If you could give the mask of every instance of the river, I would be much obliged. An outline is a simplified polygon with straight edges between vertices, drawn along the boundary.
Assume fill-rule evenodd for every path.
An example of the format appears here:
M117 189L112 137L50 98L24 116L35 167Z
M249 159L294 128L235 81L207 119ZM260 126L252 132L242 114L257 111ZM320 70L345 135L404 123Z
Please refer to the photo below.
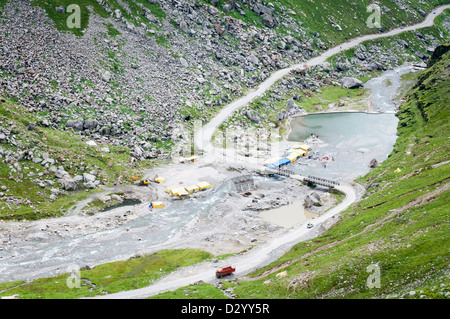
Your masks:
M65 271L64 267L71 264L82 265L89 265L125 259L132 255L163 243L173 236L182 228L198 219L207 217L213 206L218 204L233 187L232 182L226 180L206 196L192 200L174 201L166 208L149 213L146 204L138 205L137 214L118 227L74 236L42 236L38 234L22 243L15 244L13 250L8 249L0 251L0 281L19 279L30 273L37 277L57 272ZM336 159L325 168L318 160L301 160L291 168L304 175L312 175L339 180L350 179L367 172L369 160L376 157L379 162L385 159L392 150L396 137L397 118L393 112L396 106L389 102L392 94L401 83L391 77L400 76L401 72L406 72L410 68L402 67L384 73L380 78L372 79L365 84L373 90L372 100L375 105L380 105L386 113L375 114L355 113L314 114L294 119L292 123L292 129L289 139L300 141L308 137L311 132L318 135L325 143L316 148L322 155L329 154ZM387 78L393 80L391 90L386 90L382 83ZM116 214L126 214L129 207L117 208Z

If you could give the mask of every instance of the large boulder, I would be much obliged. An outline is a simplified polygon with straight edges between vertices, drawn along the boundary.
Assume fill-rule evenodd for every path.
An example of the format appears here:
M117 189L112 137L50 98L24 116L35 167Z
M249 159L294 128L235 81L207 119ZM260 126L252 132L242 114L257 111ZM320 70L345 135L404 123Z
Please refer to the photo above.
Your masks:
M341 81L341 85L342 87L351 89L358 88L362 87L363 85L362 81L359 80L355 78L349 77L343 77Z
M304 109L296 104L293 98L289 99L286 106L286 110L288 114L289 115L299 114L298 113L304 114L306 113Z
M102 76L102 78L105 82L109 82L111 79L112 75L110 71L107 71L103 72L101 76Z
M94 175L87 173L83 173L83 178L84 182L94 182L96 178Z
M247 61L254 65L259 64L259 60L254 54L251 54L247 57Z
M61 185L64 190L70 190L68 191L75 190L76 190L77 186L76 182L68 175L65 175L60 181Z
M378 161L376 159L372 159L369 165L370 168L376 168L374 167L378 166Z
M249 120L255 123L259 123L260 122L260 118L259 117L254 111L250 110L248 112L247 110L245 114Z
M89 130L96 129L98 125L98 124L97 120L93 119L87 119L86 121L85 119L84 125L84 129Z
M263 14L267 14L272 15L274 11L274 9L263 5L258 3L257 3L253 6L252 11L261 15Z
M82 131L84 129L84 125L82 121L72 120L68 120L66 123L65 127L67 128L71 128L76 131Z
M181 30L187 33L189 32L189 28L186 22L186 21L183 20L181 21L179 26Z
M271 14L265 13L264 13L262 17L262 21L265 26L271 28L275 27L276 23L274 19Z

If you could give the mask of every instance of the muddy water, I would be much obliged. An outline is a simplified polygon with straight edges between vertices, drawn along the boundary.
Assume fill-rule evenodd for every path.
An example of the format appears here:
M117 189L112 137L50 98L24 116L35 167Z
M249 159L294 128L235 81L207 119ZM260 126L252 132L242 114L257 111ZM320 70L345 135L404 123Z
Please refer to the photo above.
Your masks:
M312 213L304 209L304 203L299 201L288 205L273 209L263 211L259 214L264 220L268 222L285 228L289 228L301 223L305 222L306 220L311 219L317 216L317 214Z

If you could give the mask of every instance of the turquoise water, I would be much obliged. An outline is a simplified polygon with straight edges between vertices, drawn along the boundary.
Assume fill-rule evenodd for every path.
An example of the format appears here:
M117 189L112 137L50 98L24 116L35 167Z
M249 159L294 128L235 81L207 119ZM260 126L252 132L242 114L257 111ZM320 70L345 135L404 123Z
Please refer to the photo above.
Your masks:
M397 137L396 132L398 120L395 114L339 113L329 113L327 114L312 114L294 119L291 123L291 132L287 140L295 142L301 142L310 137L311 133L317 135L325 144L312 145L314 151L318 152L319 159L326 155L335 160L328 161L325 166L323 161L308 159L301 159L289 168L303 175L314 175L326 178L351 180L358 176L366 174L370 170L369 163L373 158L382 163L392 151Z

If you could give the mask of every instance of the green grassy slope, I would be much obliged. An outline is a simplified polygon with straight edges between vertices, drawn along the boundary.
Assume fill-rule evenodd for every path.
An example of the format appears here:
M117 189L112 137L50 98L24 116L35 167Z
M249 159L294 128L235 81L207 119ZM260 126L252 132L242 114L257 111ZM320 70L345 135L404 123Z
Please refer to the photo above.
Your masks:
M366 34L381 32L376 28L371 28L366 24L367 20L374 11L368 12L366 8L374 2L370 0L352 1L354 0L319 0L309 1L287 0L275 0L270 2L275 9L274 13L274 17L282 22L275 28L278 32L289 34L290 29L289 25L283 24L282 15L288 15L304 29L309 33L319 33L321 39L327 46L333 46L355 37ZM450 3L448 0L439 0L427 2L426 1L411 1L401 1L406 6L406 10L399 8L395 1L385 1L381 2L381 16L380 20L381 26L385 31L402 25L402 23L409 24L417 23L424 19L418 10L427 13L431 12L432 8L440 5ZM236 1L244 10L246 15L242 16L236 11L232 11L226 14L250 24L261 26L261 18L240 1ZM229 1L223 0L219 0L218 10L222 10L222 6ZM203 0L205 3L209 0ZM336 26L339 25L340 29Z
M304 29L309 33L319 33L322 40L326 45L335 45L351 38L364 34L379 32L376 28L369 28L366 22L372 12L367 12L367 7L374 1L368 0L357 1L349 0L332 1L328 0L302 1L291 0L274 0L271 4L275 10L274 17L280 22L275 28L277 32L290 34L290 26L283 23L283 16L289 16ZM70 0L33 0L30 4L42 7L54 22L58 30L72 32L78 36L82 36L83 31L88 27L90 12L106 18L110 15L96 0L84 0L75 2L81 7L81 29L67 27L66 21L72 12L61 13L56 11L56 7L66 7L74 2ZM387 30L399 26L403 23L409 24L420 22L423 18L419 11L428 13L436 6L450 3L448 0L421 1L412 0L407 2L402 0L407 9L402 9L393 1L384 1L381 5L381 27ZM138 5L143 5L151 11L153 15L160 19L166 18L166 14L159 4L150 3L146 0L103 0L113 12L118 9L126 20L137 26L141 23L145 23L150 27L156 27L142 16L142 10ZM245 2L237 0L236 2L246 14L242 16L238 11L224 12L222 8L229 1L219 0L217 7L222 13L258 27L263 27L262 17L253 11L251 6ZM1 0L0 5L5 3L9 0ZM210 3L210 0L200 0L205 3ZM336 25L340 26L340 30Z
M446 53L441 59L419 76L416 84L406 97L408 101L401 105L399 112L398 138L393 153L382 164L360 180L368 190L363 200L344 212L340 223L318 238L298 244L277 261L239 281L234 293L241 298L370 298L401 297L407 294L407 298L446 298L450 295L449 264L450 243L448 237L450 203L449 205L450 149L448 138L450 97L449 88L450 53ZM380 271L379 289L370 285L374 271L367 267L375 263ZM284 271L288 271L285 276L275 276Z
M111 186L122 176L124 182L128 182L130 174L140 175L143 169L157 164L161 164L163 160L148 160L140 162L133 161L128 148L122 146L104 145L88 146L82 136L72 131L62 131L43 126L39 118L23 107L10 100L0 97L0 132L8 132L9 142L0 142L0 220L30 220L63 215L72 206L97 190L84 191L81 186L80 191L63 191L54 174L49 168L35 163L26 156L21 159L20 154L33 151L35 155L46 154L55 161L54 166L58 167L62 166L72 177L94 170L98 173L98 178L104 185ZM51 188L60 189L60 194L55 201L50 200ZM49 180L54 182L53 186L47 185L43 188L38 186L39 181ZM31 123L36 124L32 130L26 127ZM105 146L110 150L105 152Z
M38 279L28 282L21 281L0 283L0 296L5 296L18 295L22 299L70 299L94 296L141 288L175 270L180 267L185 267L200 262L204 261L212 257L209 253L202 251L190 249L182 249L178 250L163 250L150 255L138 256L125 261L120 261L108 263L96 266L91 269L81 269L79 275L80 283L79 287L75 286L76 282L76 277L72 276L68 273L52 277Z

